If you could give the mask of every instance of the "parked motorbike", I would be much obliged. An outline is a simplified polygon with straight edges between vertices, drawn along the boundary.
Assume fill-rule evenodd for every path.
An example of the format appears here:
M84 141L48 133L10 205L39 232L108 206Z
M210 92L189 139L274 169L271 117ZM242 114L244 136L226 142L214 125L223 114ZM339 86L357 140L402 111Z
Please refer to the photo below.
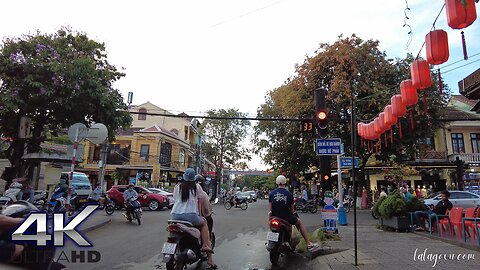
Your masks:
M201 242L200 231L192 223L179 220L168 220L167 230L169 234L168 240L163 245L162 251L163 255L163 262L166 262L166 270L178 270L183 269L188 265L194 264L199 261L203 261L207 260L207 254L201 251ZM215 234L213 228L213 219L211 219L212 224L210 233L210 237L212 245L212 250L215 246Z
M346 213L349 213L353 206L353 198L351 196L347 195L344 197L343 206L345 209Z
M9 187L0 198L0 205L1 205L5 206L13 203L17 201L17 196L20 192L22 187L22 184L18 182L12 182Z
M374 208L373 206L371 209L371 214L374 219L378 220L379 218L379 216L375 213Z
M271 231L267 233L267 238L268 242L267 245L267 249L269 252L270 261L273 265L277 265L280 255L286 255L290 253L293 253L300 240L296 237L292 237L292 225L287 221L277 217L273 216L269 218L269 222Z
M233 196L231 199L227 200L224 204L225 209L229 210L233 207L237 208L241 208L243 210L247 210L248 206L248 202L247 199L243 198L242 199L238 199L236 206L234 202L235 198Z
M137 220L138 225L141 225L141 221L142 211L140 203L138 202L138 198L139 197L135 196L126 201L125 204L126 212L124 215L129 222L130 222L135 219Z
M38 209L43 210L44 210L47 202L47 191L43 190L34 195L34 203L33 203Z
M9 264L25 269L46 270L46 269L55 270L66 268L63 264L53 261L55 254L55 247L51 246L36 248L35 246L28 244L24 244L24 250L20 257ZM36 206L26 201L18 201L7 206L2 212L3 215L16 218L24 218L33 212L38 212L39 210ZM9 241L12 232L5 232L0 235L1 240Z
M318 210L318 208L315 202L313 201L309 201L303 202L299 200L294 204L295 210L296 211L303 211L301 212L306 213L309 211L312 213L316 213Z

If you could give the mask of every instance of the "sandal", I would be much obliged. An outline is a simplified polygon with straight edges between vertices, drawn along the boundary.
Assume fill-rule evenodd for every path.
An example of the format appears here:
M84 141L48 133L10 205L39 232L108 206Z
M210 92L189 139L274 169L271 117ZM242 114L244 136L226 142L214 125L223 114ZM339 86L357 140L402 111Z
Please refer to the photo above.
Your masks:
M211 264L213 265L207 265L206 270L211 270L216 269L219 267L215 264Z
M319 247L319 245L315 243L311 243L313 244L309 244L307 247L307 249L311 250L312 249Z

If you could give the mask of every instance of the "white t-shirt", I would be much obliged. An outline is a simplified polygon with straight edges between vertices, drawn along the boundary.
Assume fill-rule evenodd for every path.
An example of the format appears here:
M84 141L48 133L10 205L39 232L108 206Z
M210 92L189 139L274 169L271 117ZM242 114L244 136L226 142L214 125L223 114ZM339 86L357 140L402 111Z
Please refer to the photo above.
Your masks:
M180 184L177 184L174 189L173 196L175 203L172 209L171 213L175 214L194 213L199 214L198 207L198 198L204 194L203 190L199 184L196 185L197 191L196 195L193 194L192 190L188 200L185 202L182 201L182 197L180 191Z

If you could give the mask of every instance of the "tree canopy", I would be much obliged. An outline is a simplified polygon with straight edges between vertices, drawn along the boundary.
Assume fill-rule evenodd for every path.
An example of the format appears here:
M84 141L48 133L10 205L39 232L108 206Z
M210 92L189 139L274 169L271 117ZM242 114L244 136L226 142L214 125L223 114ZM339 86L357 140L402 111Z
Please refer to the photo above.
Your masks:
M22 117L27 117L31 119L33 128L33 137L27 141L29 152L38 152L41 141L45 140L45 134L49 132L55 136L77 121L88 125L94 122L105 124L108 128L110 137L114 137L114 131L121 127L125 128L130 126L132 120L120 92L111 85L126 74L118 71L116 67L108 62L104 44L91 39L84 33L75 32L65 27L52 34L43 34L39 33L26 35L21 37L4 39L0 52L0 131L4 136L13 138L14 142L6 154L14 166L18 166L18 160L22 153L23 141L17 140L19 124Z
M229 109L227 110L221 109L219 110L211 110L207 111L207 117L214 117L220 119L206 119L202 124L206 137L206 144L204 144L203 149L209 159L215 163L218 176L222 167L233 167L237 165L237 161L244 159L249 159L248 149L240 144L248 133L249 121L240 119L234 120L230 120L226 118L242 118L247 116L236 109Z
M296 66L296 73L282 85L268 93L264 104L260 106L257 112L258 116L268 118L282 117L306 119L313 119L315 107L314 102L314 89L322 87L327 90L326 100L330 118L337 119L329 123L329 137L340 138L345 145L346 153L351 155L351 121L351 91L353 91L356 102L355 110L357 117L356 121L364 121L373 120L390 102L391 96L400 92L400 82L410 77L409 65L415 59L410 55L403 59L390 59L378 49L379 41L363 40L355 35L344 38L340 37L334 44L321 44L314 56L306 57L303 63ZM318 163L318 159L315 155L313 145L316 133L302 133L298 122L265 122L256 125L254 140L256 152L262 155L264 162L292 173L303 171ZM448 94L440 95L436 87L436 76L432 75L433 81L432 87L419 92L419 101L413 109L417 127L420 123L422 127L411 130L408 119L401 120L404 133L402 139L398 140L398 130L394 127L395 144L388 143L388 147L383 147L376 157L386 162L401 161L412 157L419 139L430 137L439 123L431 121L432 118L438 118L440 111L446 104ZM355 151L365 162L373 154L362 147L358 138ZM424 113L425 109L422 100L423 95L427 95L428 105L428 114Z

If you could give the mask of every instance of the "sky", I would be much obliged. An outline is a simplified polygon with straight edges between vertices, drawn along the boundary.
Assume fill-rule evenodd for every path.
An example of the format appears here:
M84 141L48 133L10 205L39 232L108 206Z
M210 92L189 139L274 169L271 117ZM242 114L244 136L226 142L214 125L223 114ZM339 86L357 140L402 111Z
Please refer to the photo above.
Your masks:
M379 40L381 49L391 58L404 57L409 53L417 55L443 4L444 0L345 0L341 1L311 0L196 0L156 1L88 0L78 1L56 0L18 0L1 2L4 11L0 17L0 38L16 37L33 32L52 33L64 26L87 33L90 38L105 43L109 61L119 68L124 68L126 76L114 84L126 98L129 91L133 92L133 104L137 105L148 101L174 113L185 112L192 115L197 115L210 109L235 108L254 117L259 106L264 102L267 92L280 86L295 73L295 64L302 63L306 56L311 56L321 43L333 43L340 35L349 36L354 33L361 38ZM445 9L443 10L434 27L448 31L450 54L450 60L441 66L444 79L454 94L458 94L457 82L480 67L480 44L480 18L464 30L470 59L442 68L463 59L460 30L452 30L447 26ZM266 168L256 156L249 164L253 168ZM408 26L404 27L405 21L411 27L412 35ZM466 66L450 71L449 70L466 64ZM425 57L425 48L419 55Z

